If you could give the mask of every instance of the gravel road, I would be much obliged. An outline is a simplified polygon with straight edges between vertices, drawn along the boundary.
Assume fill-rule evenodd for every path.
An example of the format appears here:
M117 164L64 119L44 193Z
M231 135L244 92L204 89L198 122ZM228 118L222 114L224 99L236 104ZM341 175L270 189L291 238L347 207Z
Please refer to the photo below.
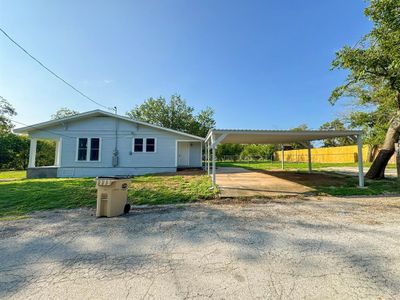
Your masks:
M236 202L207 203L170 207L159 207L135 209L127 217L95 219L93 210L85 209L36 213L26 219L0 222L0 297L13 299L42 298L71 299L187 299L191 298L242 299L400 299L400 197L372 198L301 198L254 201L250 203Z

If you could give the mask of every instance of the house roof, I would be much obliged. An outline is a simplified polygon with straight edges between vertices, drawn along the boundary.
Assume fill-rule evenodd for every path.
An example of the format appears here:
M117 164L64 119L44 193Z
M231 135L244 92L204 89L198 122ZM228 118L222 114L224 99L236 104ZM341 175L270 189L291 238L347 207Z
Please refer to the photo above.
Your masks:
M339 131L333 130L306 130L302 131L284 130L259 130L237 129L211 129L209 132L205 140L209 140L213 134L215 142L217 140L217 144L222 143L247 144L282 144L296 142L304 142L316 140L320 140L330 138L362 135L362 131L352 130L343 130Z
M47 121L24 127L19 128L12 130L16 133L29 134L29 132L39 130L44 130L49 127L56 125L62 124L68 121L72 121L82 119L99 116L106 116L115 118L138 124L147 126L165 131L185 136L200 140L204 140L204 138L186 133L168 128L163 127L144 122L132 119L131 118L115 114L101 110L94 110L63 118Z

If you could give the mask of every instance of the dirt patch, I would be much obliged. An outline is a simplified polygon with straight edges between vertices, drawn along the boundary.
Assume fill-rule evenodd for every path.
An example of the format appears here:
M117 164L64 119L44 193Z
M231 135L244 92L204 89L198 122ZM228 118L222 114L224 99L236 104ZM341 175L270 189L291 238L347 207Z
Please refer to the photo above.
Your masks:
M343 184L344 177L339 175L322 173L308 173L302 172L284 171L272 170L270 171L262 170L257 172L263 173L279 178L291 181L308 186L334 186L338 185L338 186Z

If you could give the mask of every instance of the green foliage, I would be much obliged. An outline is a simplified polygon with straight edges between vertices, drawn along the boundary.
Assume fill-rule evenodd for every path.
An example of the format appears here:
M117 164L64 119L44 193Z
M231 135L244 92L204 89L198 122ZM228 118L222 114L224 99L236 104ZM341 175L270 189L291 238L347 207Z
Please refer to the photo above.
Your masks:
M163 127L185 132L190 134L205 137L210 128L215 128L214 111L208 107L197 114L195 114L193 107L188 106L185 100L179 95L172 95L168 103L163 97L155 98L150 98L127 113L128 116L134 119L146 122Z
M304 143L297 143L295 142L290 144L291 149L303 149L307 148ZM306 124L300 124L300 125L296 127L291 129L293 131L302 131L309 130L308 125Z
M0 169L26 169L28 164L29 152L29 140L26 136L22 136L16 135L10 132L4 132L0 134Z
M371 0L368 7L365 11L366 16L373 22L373 27L370 33L364 36L354 47L346 46L336 53L336 57L332 64L332 69L348 69L348 75L344 84L336 88L328 100L333 104L340 98L345 97L353 99L355 111L350 113L347 117L351 127L364 129L366 133L366 141L372 145L376 145L382 143L390 124L400 113L400 0Z
M216 154L217 160L222 160L226 157L229 157L235 160L239 157L243 150L244 146L239 144L219 144L216 150Z
M17 115L17 114L14 108L6 99L1 96L0 97L0 134L10 132L13 127L13 125L10 118L13 116Z
M326 139L322 142L324 142L324 147L330 147L345 146L354 144L354 142L351 138L347 137L337 137L339 138L334 138ZM341 120L337 119L332 120L334 121L324 123L320 128L320 130L345 130L347 129Z
M19 170L26 169L28 165L29 157L29 149L30 141L26 136L18 135L11 133L2 133L0 136L0 169L14 169ZM39 140L37 144L36 166L48 166L54 164L55 150L55 143L51 141Z
M53 114L51 115L51 119L60 119L72 116L79 114L79 112L65 107L62 107Z
M44 140L38 140L37 145L36 161L36 165L37 167L42 166L50 166L54 165L55 155L55 143L54 141Z
M263 145L247 144L249 145L244 145L243 150L240 155L240 158L243 159L249 158L256 159L269 159L274 156L274 151L276 150L274 145Z

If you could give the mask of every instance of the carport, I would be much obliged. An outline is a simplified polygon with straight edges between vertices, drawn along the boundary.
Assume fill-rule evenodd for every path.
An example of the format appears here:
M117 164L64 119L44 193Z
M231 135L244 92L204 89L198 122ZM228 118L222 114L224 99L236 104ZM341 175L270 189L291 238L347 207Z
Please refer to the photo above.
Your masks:
M362 132L354 130L333 131L309 130L302 131L280 130L249 130L227 129L211 129L207 135L205 140L206 160L206 166L208 174L212 176L212 183L214 187L216 184L216 149L219 144L269 144L282 145L282 152L284 152L284 145L295 142L302 143L308 148L308 168L310 173L312 172L311 149L311 141L321 140L329 138L346 137L351 137L358 144L358 156L359 186L364 187L363 163L362 154ZM284 155L282 155L282 169L284 166Z

